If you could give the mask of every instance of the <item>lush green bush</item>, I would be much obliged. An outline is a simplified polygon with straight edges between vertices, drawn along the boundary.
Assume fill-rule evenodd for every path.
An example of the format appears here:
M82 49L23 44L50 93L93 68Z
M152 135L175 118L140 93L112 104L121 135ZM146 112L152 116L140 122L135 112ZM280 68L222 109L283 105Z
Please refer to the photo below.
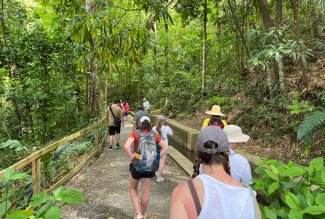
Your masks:
M42 192L34 195L30 204L35 210L16 210L8 211L12 206L10 199L9 185L14 182L28 177L27 173L16 173L13 168L8 168L4 174L4 176L0 178L0 183L3 184L6 189L4 196L4 200L0 203L0 218L13 219L40 219L44 218L49 219L60 219L60 207L64 205L79 203L84 201L84 197L82 193L74 189L64 189L61 187L55 190L52 195Z
M281 218L297 219L308 218L325 218L325 175L324 158L317 158L312 160L307 167L302 166L290 161L287 165L280 161L272 160L265 160L261 162L259 167L254 171L262 177L253 180L255 183L254 188L266 196L269 206L261 206L263 218L268 218L272 219Z

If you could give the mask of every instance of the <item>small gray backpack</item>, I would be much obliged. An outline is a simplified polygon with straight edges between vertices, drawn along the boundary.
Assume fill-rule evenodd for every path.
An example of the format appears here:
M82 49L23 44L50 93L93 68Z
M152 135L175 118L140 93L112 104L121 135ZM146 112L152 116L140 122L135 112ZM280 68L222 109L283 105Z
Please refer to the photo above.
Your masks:
M155 136L155 132L151 130L151 132L149 133L144 133L140 130L136 128L136 131L140 136L138 148L137 153L140 154L140 158L135 162L135 169L140 173L146 173L150 174L154 173L158 170L159 166L159 163L157 154L158 152L157 147L154 136Z

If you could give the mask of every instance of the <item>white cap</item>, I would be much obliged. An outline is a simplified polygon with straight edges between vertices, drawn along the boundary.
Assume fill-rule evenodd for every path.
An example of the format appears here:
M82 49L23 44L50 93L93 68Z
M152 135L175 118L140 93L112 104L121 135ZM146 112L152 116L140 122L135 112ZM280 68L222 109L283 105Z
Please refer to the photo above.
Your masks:
M142 118L141 116L140 123L141 123L146 120L149 121L150 124L150 118L147 116L143 116Z

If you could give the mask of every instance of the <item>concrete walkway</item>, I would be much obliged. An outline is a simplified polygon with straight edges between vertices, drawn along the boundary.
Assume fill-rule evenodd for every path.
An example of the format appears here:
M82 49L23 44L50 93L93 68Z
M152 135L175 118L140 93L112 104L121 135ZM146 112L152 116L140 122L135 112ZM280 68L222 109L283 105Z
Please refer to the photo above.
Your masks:
M129 172L128 170L130 161L125 154L122 148L109 151L106 147L101 156L90 164L86 166L73 177L70 181L65 184L65 188L74 188L79 190L85 195L85 202L79 205L69 206L62 207L62 218L67 219L108 219L117 218L115 219L133 218L134 212L133 206L129 194L129 186L128 182ZM169 212L169 204L172 191L176 184L189 179L188 172L191 171L191 163L187 163L187 167L180 167L174 160L179 160L182 156L176 152L171 148L170 152L173 153L174 158L168 156L164 172L165 181L157 184L154 177L151 182L149 206L147 212L147 219L160 218L164 219L168 218ZM121 133L121 146L123 146L128 136L132 129L132 124L127 122Z

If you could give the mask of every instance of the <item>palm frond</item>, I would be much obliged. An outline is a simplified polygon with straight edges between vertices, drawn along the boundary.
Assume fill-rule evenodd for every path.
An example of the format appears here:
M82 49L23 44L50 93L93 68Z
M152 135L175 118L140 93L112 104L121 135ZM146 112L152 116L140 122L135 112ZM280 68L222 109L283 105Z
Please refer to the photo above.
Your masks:
M324 126L325 126L325 110L321 111L316 111L310 114L303 120L298 129L297 135L297 139L300 140L304 140L308 139L311 135Z

